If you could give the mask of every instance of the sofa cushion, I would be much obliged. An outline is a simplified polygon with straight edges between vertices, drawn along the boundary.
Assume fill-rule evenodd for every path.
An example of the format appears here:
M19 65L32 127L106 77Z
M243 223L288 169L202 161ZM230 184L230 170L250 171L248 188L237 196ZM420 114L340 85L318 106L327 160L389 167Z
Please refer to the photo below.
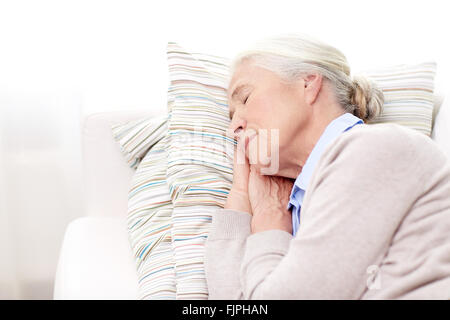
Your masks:
M138 280L135 268L135 261L129 246L125 218L95 217L82 217L71 222L66 229L59 259L55 281L54 299L61 299L65 300L82 299L106 300L111 299L138 299Z

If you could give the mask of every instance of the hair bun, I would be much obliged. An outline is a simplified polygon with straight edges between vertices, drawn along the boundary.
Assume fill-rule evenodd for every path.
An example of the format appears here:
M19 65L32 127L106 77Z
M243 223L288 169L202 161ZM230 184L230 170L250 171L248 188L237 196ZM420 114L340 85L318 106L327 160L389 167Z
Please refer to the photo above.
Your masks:
M365 122L373 119L381 113L384 102L384 96L382 91L377 87L375 83L366 77L362 76L354 76L352 82L352 87L350 99L355 108L353 114L359 117Z

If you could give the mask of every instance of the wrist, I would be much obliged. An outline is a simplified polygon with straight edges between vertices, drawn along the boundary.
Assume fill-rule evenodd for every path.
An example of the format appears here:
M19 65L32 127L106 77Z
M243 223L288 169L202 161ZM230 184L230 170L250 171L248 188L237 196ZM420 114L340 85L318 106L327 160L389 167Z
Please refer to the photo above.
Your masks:
M277 203L271 204L263 203L265 204L257 205L253 206L252 211L253 211L253 215L264 215L273 214L275 213L279 215L290 215L290 211L286 209L286 208Z
M254 211L252 218L251 227L252 233L256 233L265 231L270 230L282 230L292 234L292 217L290 211L284 210L274 207L271 208L266 208L260 211Z
M245 212L252 214L251 206L250 203L248 195L246 192L232 187L230 191L224 206L224 209L230 209Z

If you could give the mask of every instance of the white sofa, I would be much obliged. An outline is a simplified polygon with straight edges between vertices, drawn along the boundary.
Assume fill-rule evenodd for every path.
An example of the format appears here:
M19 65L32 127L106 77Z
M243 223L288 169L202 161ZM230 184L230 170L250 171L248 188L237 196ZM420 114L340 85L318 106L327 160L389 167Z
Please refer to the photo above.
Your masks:
M119 123L149 115L156 115L160 113L147 110L136 110L127 112L113 112L92 114L85 118L83 128L83 152L85 197L86 201L85 216L74 220L67 228L62 246L55 280L54 299L138 299L138 281L133 257L128 239L126 223L128 188L133 172L127 165L119 150L118 144L113 140L110 127L114 123ZM436 142L450 158L450 105L443 104L443 95L438 93L436 97L435 107L436 113L432 137Z
M112 136L111 125L162 113L148 110L133 110L125 112L111 112L91 114L84 118L82 128L83 164L83 182L84 188L85 210L83 217L76 219L68 225L60 252L55 281L54 292L54 299L138 299L138 280L134 260L128 238L126 222L128 187L134 171L128 167L118 145Z

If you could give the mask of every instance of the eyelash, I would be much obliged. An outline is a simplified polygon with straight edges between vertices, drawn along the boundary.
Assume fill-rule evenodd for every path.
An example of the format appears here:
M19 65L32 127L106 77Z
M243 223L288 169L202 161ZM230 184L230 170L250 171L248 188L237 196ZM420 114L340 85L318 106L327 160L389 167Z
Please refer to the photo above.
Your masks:
M244 103L245 105L249 97L248 95L244 100L243 104Z

